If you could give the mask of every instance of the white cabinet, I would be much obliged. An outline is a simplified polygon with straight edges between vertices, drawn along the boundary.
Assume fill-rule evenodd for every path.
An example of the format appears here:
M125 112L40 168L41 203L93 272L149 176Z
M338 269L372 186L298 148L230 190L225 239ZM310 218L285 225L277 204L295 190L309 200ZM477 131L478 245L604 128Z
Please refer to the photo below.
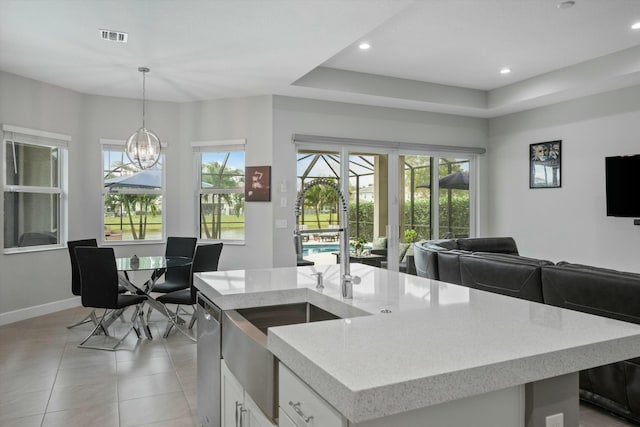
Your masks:
M297 427L296 425L283 410L282 408L279 408L279 427Z
M242 386L228 369L224 360L221 360L221 413L222 427L275 427L273 423L263 414L255 403L251 398L244 390Z
M280 416L280 427L288 426L287 422L291 422L294 427L347 427L347 420L334 408L323 399L306 384L281 363L279 366L279 401L280 413L288 416L288 419Z

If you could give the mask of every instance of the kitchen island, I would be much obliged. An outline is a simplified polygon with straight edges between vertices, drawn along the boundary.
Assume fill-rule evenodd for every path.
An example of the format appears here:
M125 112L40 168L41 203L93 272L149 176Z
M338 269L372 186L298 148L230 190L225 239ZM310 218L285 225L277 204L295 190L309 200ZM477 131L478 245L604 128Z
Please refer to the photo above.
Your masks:
M338 265L227 271L196 274L194 285L222 310L305 302L309 302L343 319L269 328L267 347L281 363L339 412L352 426L411 425L411 418L423 423L431 419L435 425L484 425L512 427L545 425L539 421L552 414L564 413L564 426L577 426L578 394L577 371L640 356L640 326L367 266L352 263L352 273L362 278L361 284L353 286L353 300L343 301L340 294ZM317 272L322 272L324 289L316 290Z

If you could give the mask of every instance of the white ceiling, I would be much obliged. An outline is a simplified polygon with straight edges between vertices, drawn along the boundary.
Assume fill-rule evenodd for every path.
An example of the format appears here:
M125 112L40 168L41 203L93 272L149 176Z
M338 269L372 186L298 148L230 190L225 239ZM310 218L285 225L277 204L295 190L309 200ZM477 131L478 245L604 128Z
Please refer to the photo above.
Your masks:
M640 0L576 0L574 8L560 9L556 0L123 0L0 0L0 70L90 94L135 98L141 98L141 77L136 68L147 65L147 99L181 102L263 94L277 94L490 117L576 97L640 83L640 31L632 31L629 25L640 20ZM128 44L109 43L100 39L99 28L128 32ZM356 47L362 41L368 41L373 47L365 52ZM514 70L507 76L498 73L503 66Z

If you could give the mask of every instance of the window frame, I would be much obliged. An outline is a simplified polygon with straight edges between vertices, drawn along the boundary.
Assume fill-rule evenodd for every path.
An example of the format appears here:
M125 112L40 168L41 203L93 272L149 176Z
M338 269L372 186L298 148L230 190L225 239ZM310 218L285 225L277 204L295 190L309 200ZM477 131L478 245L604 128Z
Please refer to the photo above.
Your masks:
M111 189L107 190L104 185L105 177L104 173L105 155L106 151L116 152L121 150L126 158L125 150L126 146L126 141L122 140L104 139L100 139L101 165L100 163L101 197L101 221L99 234L102 245L106 246L133 245L140 245L164 243L166 240L166 227L167 229L166 207L166 144L162 142L161 147L160 159L158 163L162 165L161 172L161 189L142 189L138 188L128 189L124 188L120 189ZM162 233L159 239L129 240L106 240L104 231L107 224L105 224L105 196L108 194L141 194L158 195L162 197L161 210Z
M206 242L221 242L232 245L244 245L246 241L246 201L243 215L245 228L244 239L209 239L200 236L202 228L200 210L200 202L202 194L229 194L240 193L244 194L244 188L234 190L228 189L204 189L201 184L202 170L202 153L241 152L245 154L245 169L246 167L246 139L233 139L229 140L223 140L201 141L191 143L193 153L194 173L194 224L196 236L198 236L199 241Z
M5 248L4 230L2 241L2 254L9 254L58 250L66 247L68 224L68 150L71 137L67 135L9 125L4 124L2 128L2 162L3 166L2 179L2 185L3 199L7 193L25 193L57 195L58 202L57 213L57 223L55 228L57 231L58 243L54 244ZM58 179L57 186L32 186L7 184L7 170L9 163L7 156L7 145L17 143L58 149L57 163L57 175ZM6 221L6 214L3 201L2 207L3 229Z

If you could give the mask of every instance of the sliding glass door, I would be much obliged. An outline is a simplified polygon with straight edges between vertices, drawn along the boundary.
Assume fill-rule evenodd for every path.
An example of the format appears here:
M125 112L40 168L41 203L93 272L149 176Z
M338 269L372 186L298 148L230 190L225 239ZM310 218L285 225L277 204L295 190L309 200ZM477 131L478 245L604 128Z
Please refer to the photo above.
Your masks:
M438 182L439 192L438 203L439 217L438 238L444 239L462 237L469 237L470 233L471 218L470 216L471 210L470 187L469 176L470 160L466 158L454 158L440 157L438 165Z
M349 238L352 243L363 240L365 253L385 253L387 268L397 270L405 258L411 243L421 240L468 236L474 234L470 178L474 162L472 156L441 156L436 153L420 152L403 152L393 149L350 147L345 145L330 151L316 146L312 149L298 147L298 190L316 178L330 179L339 184L349 203ZM317 263L336 263L336 258L334 254L338 249L338 233L331 233L330 229L339 227L339 209L337 195L330 189L323 190L321 186L307 192L300 221L300 229L324 230L328 232L312 233L303 239L303 255ZM340 159L349 159L344 164ZM386 245L386 251L379 250Z

